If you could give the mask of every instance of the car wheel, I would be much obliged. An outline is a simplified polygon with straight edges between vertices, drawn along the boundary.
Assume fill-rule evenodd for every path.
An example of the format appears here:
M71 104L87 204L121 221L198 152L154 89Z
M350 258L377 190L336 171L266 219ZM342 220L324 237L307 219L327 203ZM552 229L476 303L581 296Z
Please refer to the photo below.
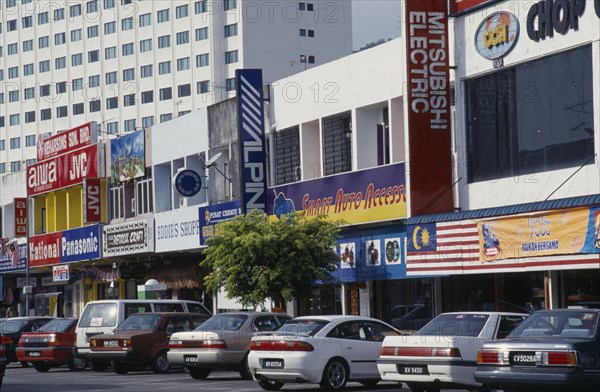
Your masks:
M348 374L349 372L347 364L340 358L332 358L327 364L324 369L322 377L320 384L321 388L326 391L339 391L344 389L348 380Z
M205 379L209 376L211 372L211 368L203 368L196 367L192 368L189 368L189 372L190 376L194 379Z
M252 374L249 368L248 361L248 355L247 353L242 361L241 361L239 369L239 373L243 380L251 380L252 378Z
M87 366L87 364L85 360L76 358L72 355L70 359L69 358L68 366L71 371L80 371L84 370Z
M363 385L368 387L372 387L376 386L379 382L381 380L373 379L371 380L363 380L358 382Z
M109 364L105 362L92 362L91 365L91 369L96 372L103 372L107 369Z
M152 370L157 374L161 374L168 373L171 367L169 362L167 358L167 353L166 351L162 351L158 353L157 353L152 362Z
M43 363L34 363L33 365L36 371L41 372L47 372L50 370L51 366Z
M284 383L282 383L272 380L268 379L264 380L264 379L258 381L258 385L263 389L269 391L277 391L281 389L284 385Z
M117 374L124 375L128 373L129 372L129 368L126 365L119 362L113 361L112 363L112 367L115 373Z

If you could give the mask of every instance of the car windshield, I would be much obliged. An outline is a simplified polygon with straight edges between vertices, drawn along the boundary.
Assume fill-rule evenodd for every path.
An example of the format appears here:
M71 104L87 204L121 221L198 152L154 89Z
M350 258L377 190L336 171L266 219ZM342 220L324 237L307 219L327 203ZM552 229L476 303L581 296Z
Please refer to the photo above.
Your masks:
M0 331L2 334L6 334L18 332L22 330L27 324L27 321L21 320L7 320L9 321L4 321L0 326Z
M76 319L71 320L67 319L57 319L51 321L39 328L36 332L66 332L70 330L77 321Z
M525 320L516 328L510 333L508 337L517 338L528 338L532 337L537 338L552 337L559 336L573 338L592 338L598 329L598 325L599 313L582 310L573 310L571 311L542 311L534 313Z
M441 314L435 318L415 334L418 335L457 336L465 336L474 337L479 335L489 317L487 314Z
M279 328L276 332L278 334L290 335L313 336L325 326L329 323L328 321L316 319L304 319L300 320L291 320L286 323Z
M225 313L225 314L214 315L201 325L195 329L197 330L239 330L244 323L248 319L248 315L230 314Z
M79 328L92 327L112 327L116 324L117 304L115 303L89 303L86 307L80 319L79 324Z
M161 315L151 314L137 314L129 317L123 323L118 326L115 330L154 330L158 324L161 318Z

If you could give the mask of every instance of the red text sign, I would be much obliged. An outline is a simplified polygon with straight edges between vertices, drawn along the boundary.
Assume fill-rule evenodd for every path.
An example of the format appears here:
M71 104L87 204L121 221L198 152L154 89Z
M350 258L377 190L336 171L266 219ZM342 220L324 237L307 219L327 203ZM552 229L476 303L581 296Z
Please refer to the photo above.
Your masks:
M30 266L33 267L56 264L60 264L61 246L62 232L58 232L54 233L46 234L30 237L28 241L29 259Z
M15 230L15 237L25 237L27 234L27 198L14 198L14 204L15 212L14 216L15 222L14 220Z
M99 178L88 178L84 180L83 192L84 190L84 223L94 223L101 222L101 183Z
M84 147L97 143L97 125L94 121L58 134L48 138L38 140L37 155L38 162Z

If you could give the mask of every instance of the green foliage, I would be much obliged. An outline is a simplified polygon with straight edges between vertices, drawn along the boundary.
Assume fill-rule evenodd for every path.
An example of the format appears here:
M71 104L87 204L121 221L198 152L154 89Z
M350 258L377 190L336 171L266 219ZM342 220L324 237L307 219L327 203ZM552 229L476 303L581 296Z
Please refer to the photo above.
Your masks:
M329 274L335 270L338 258L335 252L339 235L339 226L344 222L327 220L324 216L308 219L296 214L292 214L275 221L270 221L268 215L257 211L253 211L245 215L240 215L231 220L220 222L217 226L216 234L206 241L208 247L204 252L206 257L200 264L211 271L205 278L204 282L207 289L214 292L223 287L231 298L239 298L244 307L261 305L269 298L286 301L309 297L317 284L335 283L335 279Z

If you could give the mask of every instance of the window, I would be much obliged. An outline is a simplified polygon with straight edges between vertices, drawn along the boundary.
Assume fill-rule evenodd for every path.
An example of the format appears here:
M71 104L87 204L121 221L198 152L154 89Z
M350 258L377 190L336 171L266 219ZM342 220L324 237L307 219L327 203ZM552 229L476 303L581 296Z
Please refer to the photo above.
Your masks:
M86 10L88 14L91 13L97 12L98 10L98 0L91 0L93 1L88 1L86 4Z
M307 36L306 29L299 29L299 34L301 37L305 37Z
M50 96L50 85L48 84L44 85L41 85L40 88L40 97Z
M25 100L34 99L35 97L35 89L34 87L24 88L24 98Z
M179 71L186 70L190 69L190 59L189 57L185 57L177 60L177 70Z
M196 67L204 67L209 65L209 54L207 53L199 55L196 56Z
M20 114L11 114L9 118L9 123L11 126L20 124ZM11 140L11 149L12 147L12 138Z
M62 56L64 57L59 57L55 59L55 69L61 69L66 68L66 57Z
M157 12L157 19L158 23L161 23L166 22L170 20L170 11L169 9L165 9Z
M101 104L100 100L94 100L89 102L89 112L97 112L101 110Z
M123 81L130 81L135 79L135 70L134 68L131 68L123 70Z
M39 61L39 72L42 73L50 71L50 60Z
M19 74L19 70L18 67L14 66L16 67L10 67L8 70L8 77L9 79L18 78Z
M192 95L191 94L191 84L184 84L178 86L178 97L183 97Z
M21 161L12 161L11 164L11 172L15 173L20 171L21 169Z
M165 61L167 62L163 62L159 63L159 75L167 74L171 72L171 62L169 61Z
M314 64L315 62L315 57L312 55L299 55L300 63L305 63Z
M0 163L0 173L2 174L6 173L6 163Z
M141 41L140 42L140 52L144 52L151 51L152 49L152 40L150 37L149 39L145 39Z
M24 41L23 42L23 52L33 51L33 40L26 40Z
M54 35L54 41L55 45L60 45L65 43L66 41L65 34L63 31L62 33L58 33Z
M106 85L109 85L117 83L117 72L115 71L111 72L107 72L105 75Z
M19 49L18 43L12 43L8 45L7 46L7 51L9 56L11 55L18 54L18 47Z
M117 57L117 51L115 46L113 46L111 47L105 48L105 59L112 59Z
M162 123L168 121L172 119L172 113L168 113L164 114L161 114L160 117L160 122Z
M66 91L66 81L64 81L56 83L56 93L58 94L65 93Z
M308 37L314 38L315 34L314 30L309 29L308 32Z
M76 103L75 105L74 103L72 107L73 111L73 115L77 115L84 114L84 104L82 103Z
M133 29L133 18L131 17L127 18L122 19L121 23L122 25L122 31L124 31Z
M25 123L30 123L35 122L36 112L34 111L27 111L29 112L25 112ZM28 144L27 146L29 146ZM27 143L27 140L26 141Z
M7 26L7 30L8 32L17 30L17 20L15 19L6 22Z
M237 4L236 0L223 0L224 5L224 9L225 11L237 8Z
M38 39L38 46L40 49L49 47L49 37L47 36L43 36Z
M236 50L232 51L230 51L225 53L225 64L227 64L236 63L238 60L238 51Z
M205 80L197 83L197 93L200 94L206 93L210 92L210 82L209 80Z
M18 102L19 100L19 95L20 91L19 90L9 91L9 102Z
M187 4L183 5L176 7L176 17L177 19L181 18L186 17L189 15L189 8Z
M225 25L224 28L224 35L226 38L229 37L238 35L238 27L237 23L235 23L233 24Z
M88 78L88 86L91 87L99 87L100 85L100 75L93 75Z
M22 18L22 27L23 29L32 27L33 25L33 17L31 16L27 16Z
M112 134L117 134L118 132L118 122L111 122L106 124L107 132L107 133Z
M122 55L124 56L133 55L134 53L134 44L132 43L122 44Z
M34 157L33 159L26 159L25 163L27 168L28 167L34 165L37 161Z
M236 87L235 78L228 78L230 79L226 79L225 88L226 91L234 91Z
M104 9L111 9L115 7L115 0L104 0Z
M108 22L104 24L104 34L107 35L112 34L116 32L116 22L112 21L114 22Z
M70 16L71 18L82 15L81 14L81 5L79 4L77 4L70 7Z
M82 38L82 30L80 29L76 29L71 31L71 42L73 42L80 41Z
M195 30L195 37L196 41L199 41L208 39L208 28L206 27L202 27L204 28L199 28Z
M90 38L97 37L99 34L99 30L97 25L95 26L91 26L87 28L87 34L88 38Z
M159 93L160 101L172 99L172 91L171 87L166 87L168 88L163 88L159 90Z
M47 24L49 21L49 17L48 12L42 12L37 15L38 20L38 25L40 25Z
M153 65L151 64L149 65L145 65L140 67L140 70L141 78L153 77Z
M336 174L346 172L352 170L352 138L346 136L351 135L351 112L345 112L334 115L322 119L323 139L324 172L328 175Z
M158 37L158 47L159 49L162 48L170 47L170 35L166 35Z
M177 45L185 44L189 43L189 31L183 31L176 34Z
M153 90L148 90L150 91L145 91L141 93L141 100L142 104L149 103L153 102Z
M150 13L146 13L139 16L139 23L140 27L148 26L152 24L151 14Z
M28 64L25 64L23 67L23 72L24 76L31 75L34 73L34 64L32 63Z
M71 62L72 66L77 66L82 65L83 61L82 53L78 53L80 54L75 54L71 56Z
M154 116L148 116L142 118L142 127L144 128L148 128L154 125Z
M45 109L42 109L40 112L40 117L42 121L43 121L51 119L51 109L49 108Z
M195 4L195 14L198 14L207 12L207 0L200 0L202 1L197 1Z
M116 97L106 98L106 109L113 109L118 108L118 98Z
M57 118L62 118L67 116L68 114L68 110L67 106L59 106L61 107L57 107Z
M90 63L99 61L99 50L88 51L88 63Z
M309 11L314 11L314 4L310 3L307 3L306 6L306 10Z
M64 8L60 8L62 9L55 9L54 12L54 21L59 21L64 19L65 17Z
M130 132L135 130L136 128L136 120L134 119L124 120L124 128L125 132Z
M36 146L36 135L27 135L25 138L26 143L26 147L29 147ZM34 114L34 122L35 120L35 112L33 112Z
M5 151L5 140L3 139L1 140L0 141L0 151ZM1 125L4 126L4 124ZM3 120L3 117L2 118Z
M83 88L83 80L82 78L72 79L72 91L76 91L84 89Z
M127 94L129 95L124 95L124 105L125 107L130 106L132 106L136 104L135 94Z
M591 130L596 126L593 111L593 76L591 47L587 45L579 48L548 56L513 67L501 69L486 75L468 79L465 83L466 105L467 175L469 183L523 175L532 173L578 167L587 163L594 157L594 134ZM535 99L530 99L532 92Z

